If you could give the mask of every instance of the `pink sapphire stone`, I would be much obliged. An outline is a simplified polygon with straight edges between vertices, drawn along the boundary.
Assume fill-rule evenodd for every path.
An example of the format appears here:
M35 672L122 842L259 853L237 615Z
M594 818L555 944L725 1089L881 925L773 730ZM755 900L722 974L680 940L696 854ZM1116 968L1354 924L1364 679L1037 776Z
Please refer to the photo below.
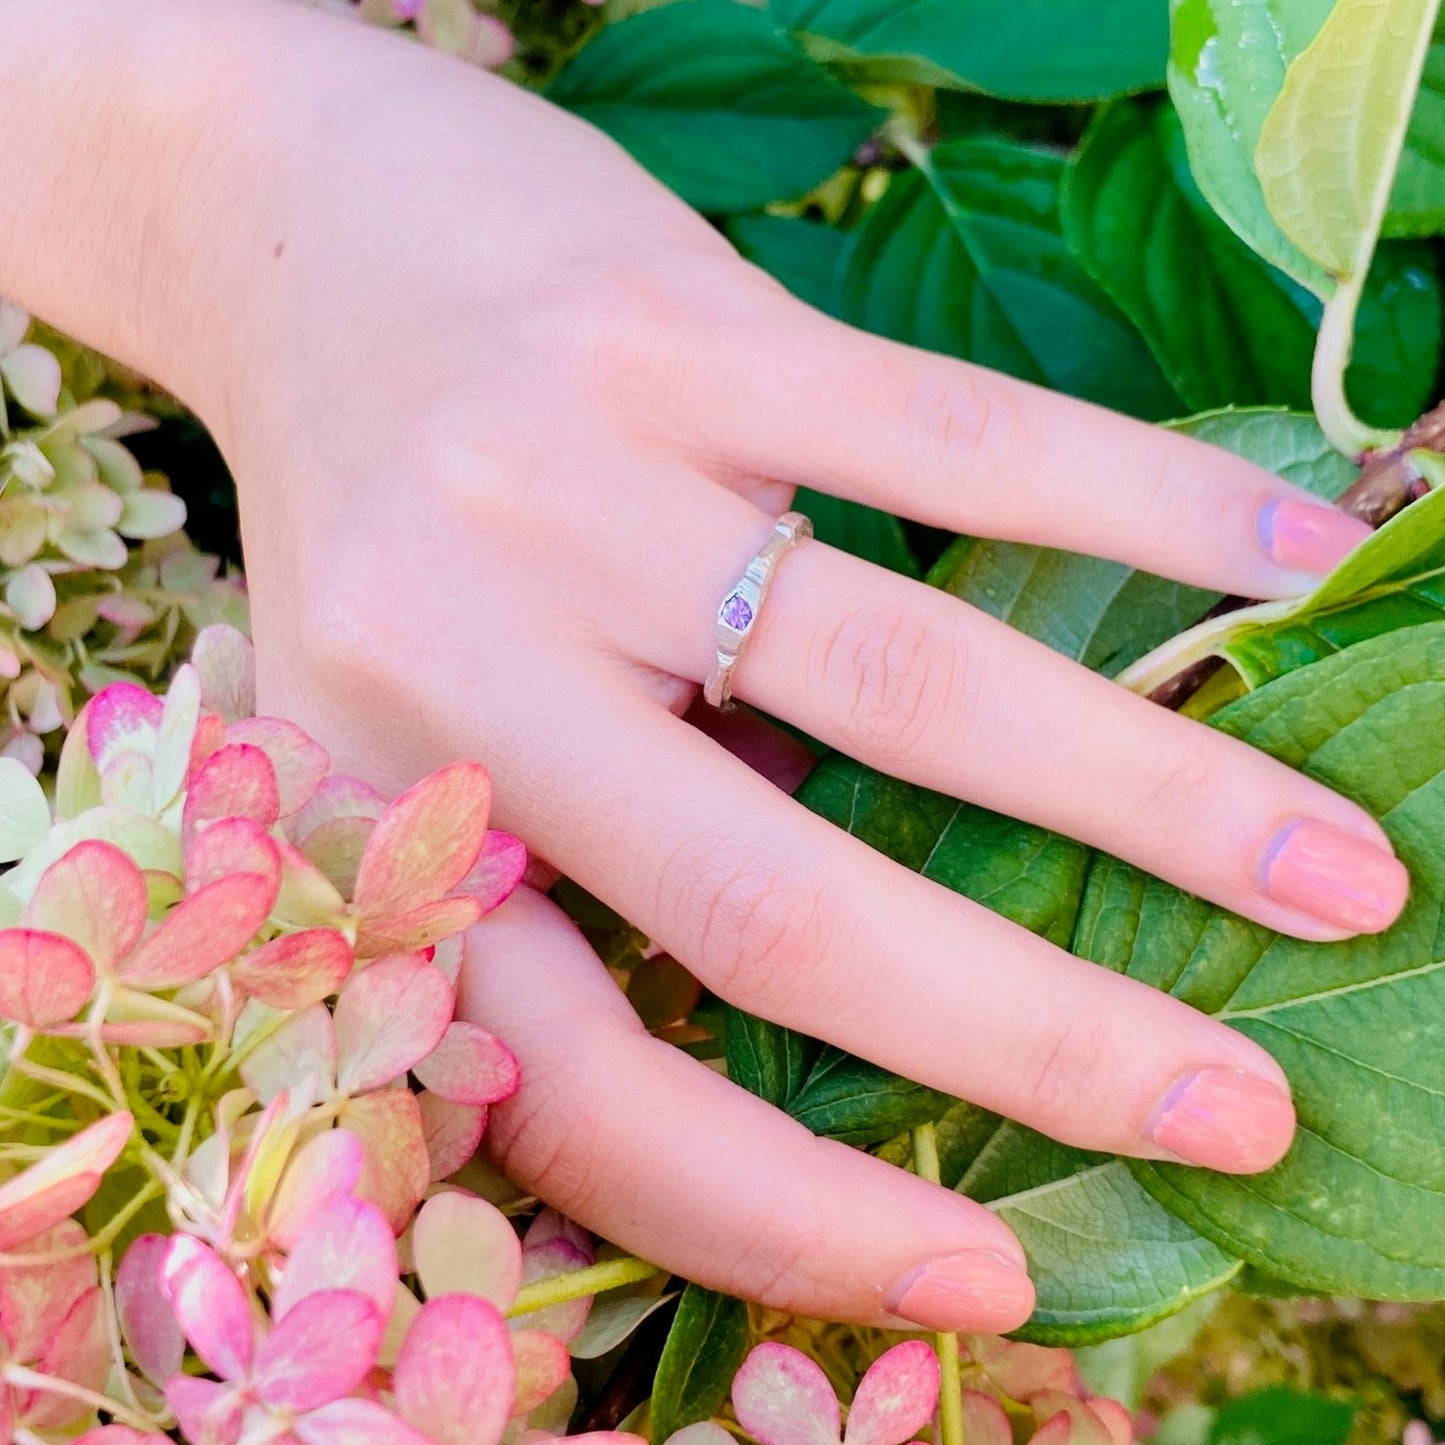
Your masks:
M745 630L753 620L754 615L752 607L745 598L735 592L725 599L720 614L723 621L731 627L739 631Z

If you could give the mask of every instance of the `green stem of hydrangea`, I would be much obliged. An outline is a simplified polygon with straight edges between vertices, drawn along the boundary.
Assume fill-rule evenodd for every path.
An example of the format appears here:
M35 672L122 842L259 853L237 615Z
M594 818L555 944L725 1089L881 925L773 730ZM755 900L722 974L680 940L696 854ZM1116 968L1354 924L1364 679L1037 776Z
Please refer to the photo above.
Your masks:
M586 1268L555 1275L522 1288L507 1315L512 1317L610 1290L651 1278L663 1272L659 1267L634 1257L625 1257L595 1264Z
M940 1365L941 1381L939 1401L940 1445L964 1445L959 1344L957 1334L941 1332L934 1335L934 1342ZM942 1183L935 1125L930 1122L915 1128L912 1138L915 1173L936 1184Z
M144 1433L153 1432L156 1422L154 1418L128 1410L111 1397L88 1389L75 1383L18 1365L7 1365L1 1373L0 1377L13 1386L59 1395L76 1400L110 1416L112 1420Z
M1343 281L1325 304L1314 355L1312 378L1312 401L1320 427L1332 445L1341 453L1357 461L1370 451L1393 448L1400 440L1400 433L1378 430L1356 417L1346 394L1346 374L1353 345L1356 316L1368 267L1368 258L1355 275Z

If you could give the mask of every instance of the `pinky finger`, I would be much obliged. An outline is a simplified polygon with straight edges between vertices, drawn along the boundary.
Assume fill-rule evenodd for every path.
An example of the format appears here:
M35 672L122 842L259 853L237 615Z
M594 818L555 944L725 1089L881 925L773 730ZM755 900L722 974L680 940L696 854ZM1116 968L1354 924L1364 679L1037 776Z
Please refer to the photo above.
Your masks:
M1023 1324L1034 1304L1021 1249L1005 1225L981 1206L846 1146L821 1139L689 1057L647 1035L578 932L552 904L525 889L471 933L462 984L462 1012L499 1031L520 1059L523 1083L517 1095L492 1113L491 1148L506 1171L556 1207L618 1244L703 1285L804 1315L895 1327L1003 1332Z

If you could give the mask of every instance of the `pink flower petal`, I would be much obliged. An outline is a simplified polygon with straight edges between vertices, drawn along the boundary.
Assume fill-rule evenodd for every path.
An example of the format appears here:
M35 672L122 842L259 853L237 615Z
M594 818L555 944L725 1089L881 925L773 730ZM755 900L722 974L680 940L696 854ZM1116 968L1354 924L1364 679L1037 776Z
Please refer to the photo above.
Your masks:
M972 1358L1004 1396L1026 1404L1043 1391L1071 1394L1076 1376L1076 1365L1068 1349L1041 1346L1010 1341L994 1336L967 1336L964 1341Z
M274 888L279 889L281 866L280 851L265 829L254 820L237 817L220 820L210 824L190 842L185 861L185 879L188 892L194 892L219 879L236 874L254 874L272 881Z
M241 1381L248 1375L254 1356L254 1319L245 1289L227 1264L213 1250L191 1235L177 1234L170 1239L161 1272L162 1287L170 1299L178 1321L187 1339L210 1371L228 1381Z
M228 724L252 716L255 708L255 666L254 649L248 638L236 629L221 623L203 628L196 637L191 660L200 678L202 702L206 708L221 715Z
M280 817L286 817L300 809L312 798L331 766L327 751L295 724L278 718L259 717L240 720L228 727L229 742L250 744L264 750L275 770L279 793Z
M933 1347L921 1340L910 1340L887 1350L865 1373L855 1393L844 1438L846 1445L903 1445L932 1419L940 1388L940 1365Z
M734 1445L734 1437L715 1421L707 1420L698 1422L674 1432L667 1439L666 1445ZM594 1432L568 1438L571 1440L601 1441L614 1432ZM975 1445L971 1436L966 1436L966 1445Z
M1090 1405L1071 1393L1048 1391L1035 1396L1029 1403L1041 1428L1034 1437L1035 1442L1041 1439L1048 1445L1095 1445L1114 1445L1112 1431Z
M370 818L346 817L324 821L306 835L301 847L306 856L344 896L350 897L354 891L359 867L375 824Z
M29 1242L23 1254L43 1257L56 1252L70 1257L42 1263L0 1265L0 1334L9 1357L26 1364L38 1360L49 1340L55 1335L76 1301L97 1283L98 1275L94 1257L83 1251L87 1236L77 1221L66 1219Z
M1033 1445L1083 1445L1075 1436L1073 1422L1067 1411L1061 1411L1046 1420L1031 1438Z
M347 922L349 911L345 900L330 881L298 850L288 844L281 844L282 878L280 893L273 909L273 920L282 926L295 929L320 926L336 928Z
M205 1027L178 1021L159 1019L139 1019L119 1022L108 1022L101 1027L100 1034L103 1042L134 1047L165 1048L181 1047L204 1042L210 1035Z
M168 1382L165 1391L167 1402L178 1419L184 1439L194 1445L237 1445L240 1439L245 1399L231 1386L204 1379L178 1374Z
M528 861L527 849L521 841L509 834L493 830L488 832L481 852L475 864L456 890L477 898L486 913L491 911L505 901L520 883L525 873Z
M269 1102L286 1090L313 1080L326 1093L335 1085L336 1047L331 1014L324 1004L315 1004L291 1015L243 1060L240 1070L244 1082L258 1093L263 1102Z
M1131 1445L1134 1440L1134 1421L1128 1409L1118 1401L1105 1397L1088 1400L1088 1407L1103 1425L1109 1436L1112 1445Z
M35 1029L71 1021L90 997L96 976L89 957L75 942L57 934L26 928L0 930L0 1017Z
M422 1092L417 1096L430 1168L430 1178L433 1183L447 1179L467 1164L476 1152L484 1135L487 1118L487 1108L456 1104L429 1092Z
M110 1352L101 1289L96 1285L75 1301L36 1364L39 1373L98 1392L104 1388L110 1368ZM21 1413L31 1427L39 1430L58 1429L77 1426L95 1413L89 1405L56 1391L36 1391L21 1405Z
M515 1057L502 1041L489 1031L471 1022L455 1021L449 1024L441 1040L430 1054L415 1062L413 1070L419 1080L435 1094L457 1103L476 1105L488 1105L510 1097L519 1085L519 1069Z
M406 1336L394 1372L394 1389L398 1416L440 1445L497 1445L512 1411L514 1392L513 1361L510 1335L498 1310L488 1301L468 1295L447 1295L424 1304Z
M375 1365L384 1322L373 1300L352 1290L339 1289L306 1295L282 1317L257 1351L252 1383L260 1397L275 1410L311 1411L351 1393Z
M328 1290L344 1290L363 1294L372 1301L382 1321L389 1317L398 1287L398 1264L395 1237L382 1212L371 1202L347 1195L337 1195L315 1213L288 1258L280 1284L271 1299L272 1319L281 1321L309 1295Z
M210 757L190 783L183 811L183 839L187 846L204 823L232 817L246 817L269 829L280 817L280 795L275 771L264 751L248 744L227 744Z
M124 1257L114 1277L117 1315L130 1356L145 1376L159 1387L180 1370L185 1348L184 1336L161 1282L161 1272L169 1242L162 1235L148 1234L135 1239Z
M971 1445L1013 1445L1014 1435L1006 1412L998 1401L982 1393L965 1390L962 1395L962 1410L965 1440Z
M79 944L99 971L108 972L133 948L145 927L148 901L144 876L131 858L114 845L97 839L79 842L44 871L26 908L25 921L32 927L69 937Z
M514 1330L512 1334L515 1374L515 1397L512 1409L513 1417L524 1415L537 1408L561 1387L570 1374L570 1357L564 1342L552 1335L539 1330Z
M585 1229L553 1208L545 1207L531 1221L524 1233L524 1252L536 1250L553 1240L563 1240L585 1256L588 1264L595 1261L595 1251L592 1239Z
M117 683L105 688L93 698L85 711L87 743L98 768L103 774L115 759L124 754L152 755L163 714L163 701L144 688L128 683Z
M363 1399L340 1400L304 1415L293 1425L293 1434L304 1445L432 1445L431 1441L404 1423L379 1403Z
M359 872L354 902L369 918L404 913L449 894L463 879L476 861L484 843L491 800L491 780L479 764L462 762L437 771L397 798L378 821Z
M380 1206L396 1234L407 1226L429 1183L429 1165L417 1099L407 1088L374 1092L348 1101L339 1118L340 1125L360 1136L365 1150L365 1162L356 1192Z
M10 1252L61 1222L93 1197L106 1170L117 1160L131 1136L134 1121L130 1113L117 1113L102 1118L62 1144L52 1146L43 1158L0 1186L0 1252Z
M465 1293L487 1299L503 1310L511 1306L522 1283L523 1260L521 1243L510 1221L495 1206L479 1198L454 1191L434 1195L419 1211L412 1231L415 1272L428 1299L454 1293Z
M841 1429L841 1413L837 1398L822 1369L810 1358L790 1346L769 1342L753 1348L733 1380L732 1399L738 1423L762 1445L838 1445Z
M351 775L331 774L323 780L310 800L287 823L288 832L295 843L303 844L314 830L326 823L340 819L377 821L387 809L382 795L368 783Z
M459 896L437 900L403 914L365 915L361 921L357 946L358 956L374 957L389 953L427 950L473 926L484 915L481 905L476 899Z
M349 1195L359 1181L364 1161L364 1150L359 1138L346 1129L329 1129L307 1141L288 1163L270 1205L268 1234L272 1241L285 1250L292 1250L318 1213L335 1197Z
M230 976L240 990L272 1007L289 1011L305 1008L336 993L351 970L353 959L351 947L342 934L332 929L311 929L279 936L256 951L242 956L231 965Z
M556 1276L585 1268L593 1262L593 1251L580 1248L568 1239L554 1238L535 1245L529 1239L524 1240L522 1286L527 1286ZM541 1330L569 1343L579 1335L587 1322L593 1302L592 1296L583 1296L538 1310L512 1317L509 1323L514 1329L521 1327Z
M153 801L157 812L169 805L185 785L201 711L200 683L194 668L184 663L175 673L165 699L153 757Z
M358 1094L375 1089L406 1073L412 1066L438 1046L452 1017L455 1004L453 989L428 959L413 954L381 959L351 979L338 998L334 1012L338 1057L338 1083L347 1093Z
M126 1426L111 1424L93 1429L78 1437L73 1445L169 1445L168 1437L161 1434L137 1431Z
M175 988L205 976L237 956L266 921L275 893L273 881L257 874L243 873L217 879L183 900L125 962L118 973L122 982L132 989L153 990Z

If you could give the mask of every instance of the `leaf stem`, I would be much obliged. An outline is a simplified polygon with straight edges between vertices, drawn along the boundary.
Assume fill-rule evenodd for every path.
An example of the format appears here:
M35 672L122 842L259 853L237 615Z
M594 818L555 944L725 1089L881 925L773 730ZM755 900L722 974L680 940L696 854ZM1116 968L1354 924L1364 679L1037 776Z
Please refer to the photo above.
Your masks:
M957 1334L941 1332L934 1335L935 1349L940 1363L941 1385L939 1400L940 1445L965 1445L962 1412L959 1344ZM936 1184L942 1183L935 1124L928 1122L915 1129L912 1136L914 1167L918 1176Z
M1345 379L1353 345L1356 316L1368 270L1368 253L1362 266L1348 278L1340 282L1334 294L1325 303L1312 367L1312 401L1320 427L1336 450L1357 461L1373 450L1388 450L1399 442L1402 433L1374 429L1355 416L1346 394Z
M648 1279L663 1272L659 1267L634 1257L624 1257L552 1276L522 1288L507 1314L512 1317Z

